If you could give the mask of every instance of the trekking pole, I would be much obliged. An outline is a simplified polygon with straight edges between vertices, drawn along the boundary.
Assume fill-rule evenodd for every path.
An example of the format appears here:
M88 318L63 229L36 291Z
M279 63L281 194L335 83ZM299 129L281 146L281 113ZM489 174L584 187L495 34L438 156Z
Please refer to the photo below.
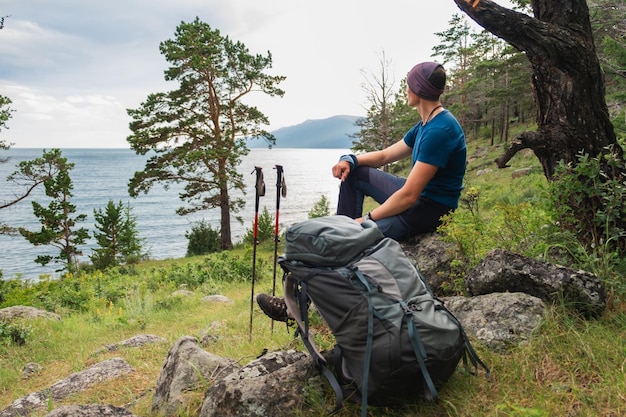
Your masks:
M284 171L282 165L276 165L275 168L277 172L276 193L276 207L275 222L274 245L274 256L273 275L273 279L272 296L275 296L276 290L277 261L277 256L278 244L280 240L279 235L279 216L280 202L281 196L286 198L286 186L284 178ZM273 334L274 326L274 321L272 318L271 325L271 331Z
M253 228L253 250L252 273L251 295L250 306L249 338L250 342L252 338L253 320L254 298L254 290L256 275L256 253L258 242L258 224L259 202L260 197L265 195L265 186L263 178L262 168L257 166L256 165L254 171L250 174L256 173L255 196L255 214Z

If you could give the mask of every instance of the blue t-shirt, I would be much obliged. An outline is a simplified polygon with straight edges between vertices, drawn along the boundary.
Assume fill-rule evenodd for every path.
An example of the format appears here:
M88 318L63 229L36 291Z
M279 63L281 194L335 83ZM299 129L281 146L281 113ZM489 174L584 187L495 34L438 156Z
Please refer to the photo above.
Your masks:
M421 195L443 205L453 208L457 208L463 184L463 179L466 168L466 146L464 132L456 119L449 111L445 109L424 125L420 122L408 131L404 138L405 143L412 148L412 166L418 161L437 166L438 170L434 176L426 186Z

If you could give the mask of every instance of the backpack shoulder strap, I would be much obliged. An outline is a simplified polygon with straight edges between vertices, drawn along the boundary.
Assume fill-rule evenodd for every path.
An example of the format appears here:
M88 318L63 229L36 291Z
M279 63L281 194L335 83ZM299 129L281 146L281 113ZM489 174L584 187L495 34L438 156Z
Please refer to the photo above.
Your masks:
M308 320L308 313L306 287L306 283L303 283L304 287L304 291L298 291L296 287L296 282L289 273L286 273L284 279L284 297L287 308L288 315L295 320L300 334L304 344L312 357L316 368L328 381L336 396L336 404L334 410L330 412L331 415L336 413L343 407L343 393L341 387L336 378L328 368L326 360L319 351L309 331ZM296 301L296 293L299 293L299 301Z
M366 350L363 367L361 408L361 413L362 417L367 417L368 392L369 375L371 364L373 342L374 326L373 322L374 316L374 310L371 297L371 294L374 290L372 286L365 276L355 267L353 271L367 290L365 294L368 302L368 318L366 346Z

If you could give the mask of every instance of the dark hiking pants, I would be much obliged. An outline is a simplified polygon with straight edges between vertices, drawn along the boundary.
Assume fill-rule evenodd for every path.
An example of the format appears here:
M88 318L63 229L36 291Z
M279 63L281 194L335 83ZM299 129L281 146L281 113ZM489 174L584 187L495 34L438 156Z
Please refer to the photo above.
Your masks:
M371 197L380 204L386 201L390 196L404 185L407 179L369 167L358 167L348 175L345 181L341 183L337 211L337 215L345 215L352 218L357 218L362 216L364 196ZM421 198L407 210L397 215L375 221L382 233L387 237L400 241L407 239L418 234L433 232L441 223L440 217L452 211L452 208L440 204L425 198Z

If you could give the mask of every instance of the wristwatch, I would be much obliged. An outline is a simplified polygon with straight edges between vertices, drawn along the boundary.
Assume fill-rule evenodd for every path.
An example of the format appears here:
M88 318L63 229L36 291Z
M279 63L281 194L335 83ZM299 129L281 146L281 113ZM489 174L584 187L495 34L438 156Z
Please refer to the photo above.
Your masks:
M371 213L371 212L369 212L364 216L363 220L365 221L367 220L376 221L372 218Z

